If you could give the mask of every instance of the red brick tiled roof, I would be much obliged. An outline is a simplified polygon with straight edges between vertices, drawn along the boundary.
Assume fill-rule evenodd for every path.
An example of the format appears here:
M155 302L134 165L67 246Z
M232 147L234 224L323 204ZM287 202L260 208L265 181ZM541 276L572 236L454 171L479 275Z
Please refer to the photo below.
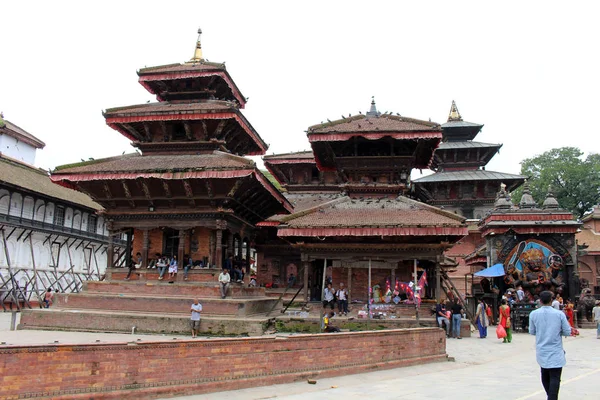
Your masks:
M76 204L96 210L101 210L102 206L95 202L86 194L57 185L52 182L49 177L47 171L35 168L26 164L10 158L4 155L0 154L0 183L4 183L31 191L32 192Z
M314 163L314 155L312 151L301 151L303 152L286 153L270 155L263 156L263 160L266 162L281 160L294 160L299 159L310 161L311 159Z
M177 113L215 110L215 112L226 110L237 112L237 108L230 102L215 100L204 100L206 101L180 103L176 102L162 102L134 105L107 109L104 113L105 118L127 115L137 114L170 113Z
M284 236L303 236L310 235L310 231L319 232L319 236L326 236L327 228L337 229L342 228L381 228L393 231L399 228L416 228L414 231L429 228L430 235L443 234L445 228L461 228L452 230L453 234L466 234L467 230L462 217L401 196L393 199L379 199L375 198L353 199L347 196L343 196L326 203L294 213L281 219L282 226L280 232ZM359 236L370 234L365 229ZM300 233L294 234L295 229Z
M158 74L171 72L175 72L204 71L221 70L225 70L225 65L221 63L217 63L204 61L200 63L185 63L181 64L177 63L143 68L138 71L139 76L150 74Z
M383 114L377 117L368 117L364 115L359 115L318 125L311 126L308 130L308 134L331 133L345 133L368 132L403 132L426 131L441 131L440 125L436 123L387 114Z
M137 153L67 165L57 167L52 175L57 177L64 174L112 173L121 172L150 172L173 171L193 171L216 170L245 169L252 169L256 166L252 160L218 151L215 151L211 154L195 155L150 155L142 156Z

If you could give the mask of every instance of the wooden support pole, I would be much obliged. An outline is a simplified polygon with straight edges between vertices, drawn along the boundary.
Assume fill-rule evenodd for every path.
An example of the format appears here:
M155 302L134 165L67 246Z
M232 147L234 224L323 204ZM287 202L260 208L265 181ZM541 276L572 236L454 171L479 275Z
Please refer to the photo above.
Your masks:
M321 296L321 300L323 303L324 299L324 295L326 278L327 260L327 258L324 259L323 268L322 287ZM320 325L320 332L323 332L323 322L325 309L323 306L321 309L319 327Z
M352 298L352 267L348 267L347 284L348 297L347 300L349 304L351 304Z
M42 308L43 299L42 298L39 290L37 280L38 282L38 277L35 259L33 246L31 234L29 237L29 242L31 254L31 259L34 277L33 278L33 284L34 290L38 299L39 307Z
M148 262L149 242L149 230L145 229L141 232L143 233L142 254L142 267L148 267Z
M222 250L222 240L223 230L221 229L217 229L215 235L215 256L214 258L215 262L215 266L220 269L224 268L223 267Z
M303 268L303 284L305 301L308 302L310 301L310 289L308 284L309 276L309 271L310 263L308 255L302 252L301 256L301 260Z

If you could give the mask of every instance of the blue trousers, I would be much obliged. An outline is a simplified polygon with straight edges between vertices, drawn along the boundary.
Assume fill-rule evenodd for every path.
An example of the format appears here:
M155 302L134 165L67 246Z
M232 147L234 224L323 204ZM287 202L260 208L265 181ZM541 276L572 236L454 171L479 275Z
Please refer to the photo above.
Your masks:
M461 320L462 318L461 314L453 314L452 317L452 322L453 336L456 337L460 337L461 324Z

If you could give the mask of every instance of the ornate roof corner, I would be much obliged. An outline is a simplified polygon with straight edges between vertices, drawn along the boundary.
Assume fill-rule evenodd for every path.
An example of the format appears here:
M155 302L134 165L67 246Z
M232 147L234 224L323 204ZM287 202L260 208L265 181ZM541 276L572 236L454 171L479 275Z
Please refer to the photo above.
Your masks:
M530 209L537 208L537 204L533 198L531 194L529 183L526 179L525 179L523 192L521 200L518 206L522 209Z
M455 121L463 121L463 120L460 114L456 105L455 101L453 99L452 103L451 108L448 119L448 122Z
M512 208L513 204L512 204L510 196L506 190L506 185L503 183L501 183L501 188L497 195L496 200L494 204L494 208L497 209L502 209L507 210Z
M201 44L201 37L202 31L199 27L198 32L198 36L196 45L194 53L194 56L190 60L189 62L193 63L197 63L202 61L204 60L203 58Z
M372 102L371 100L370 110L366 113L367 117L378 117L381 113L377 111L375 102L374 97L373 95L372 97Z
M549 184L548 191L548 192L542 206L544 210L545 209L558 209L560 208L559 204L554 195L552 186L550 185Z

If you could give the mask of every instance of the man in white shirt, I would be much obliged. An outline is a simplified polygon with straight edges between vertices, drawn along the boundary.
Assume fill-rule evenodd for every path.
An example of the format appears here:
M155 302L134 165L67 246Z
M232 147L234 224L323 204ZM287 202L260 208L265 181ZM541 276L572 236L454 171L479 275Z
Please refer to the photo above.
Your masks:
M343 283L340 283L340 286L337 292L338 305L338 309L341 315L342 314L347 315L348 313L348 293L346 288L345 288Z
M536 359L541 368L541 378L543 386L547 394L547 400L557 400L560 386L560 380L563 366L566 364L566 359L561 336L571 336L571 328L567 320L565 313L555 309L551 306L552 302L553 293L549 291L545 291L539 294L542 307L530 313L529 322L529 333L536 336Z
M597 324L597 339L600 339L600 301L596 301L595 306L592 310L592 315L593 319Z
M219 276L218 280L220 284L220 289L221 299L225 299L227 294L230 282L230 276L228 270L225 268L223 268L222 272Z
M333 289L331 284L329 283L325 289L324 290L323 295L324 293L323 304L323 309L325 310L327 306L330 306L330 310L334 310L334 304L335 300L334 295L335 291Z
M552 308L553 308L560 311L560 302L556 299L556 295L555 297L554 295L552 303Z
M196 337L200 327L200 313L202 310L202 305L200 304L198 299L195 299L193 304L191 306L191 315L190 324L192 332L192 338Z

